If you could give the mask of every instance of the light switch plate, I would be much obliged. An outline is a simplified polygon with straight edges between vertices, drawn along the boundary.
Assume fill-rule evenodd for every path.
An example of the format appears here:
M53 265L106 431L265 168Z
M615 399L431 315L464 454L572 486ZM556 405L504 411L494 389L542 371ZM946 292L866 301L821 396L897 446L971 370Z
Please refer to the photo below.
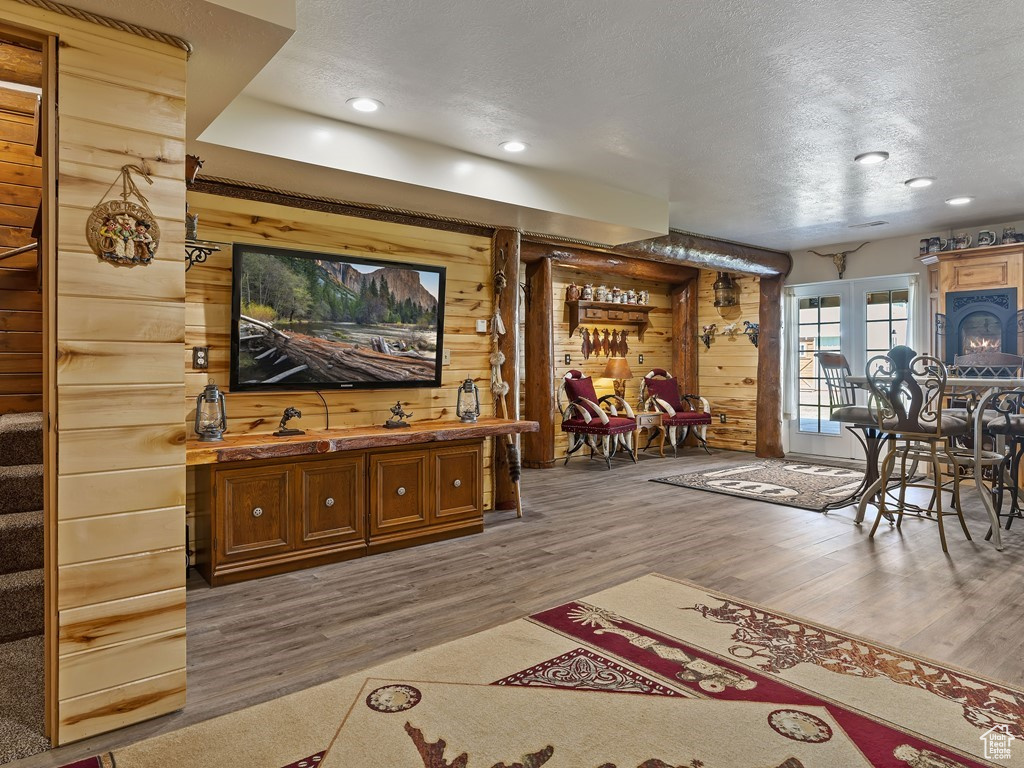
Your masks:
M442 365L451 365L451 353L449 349L443 349L442 356Z
M199 347L197 346L192 348L192 368L196 370L204 370L209 368L209 347Z
M476 331L479 333L486 333L488 329L487 326L489 322L485 319L476 319Z

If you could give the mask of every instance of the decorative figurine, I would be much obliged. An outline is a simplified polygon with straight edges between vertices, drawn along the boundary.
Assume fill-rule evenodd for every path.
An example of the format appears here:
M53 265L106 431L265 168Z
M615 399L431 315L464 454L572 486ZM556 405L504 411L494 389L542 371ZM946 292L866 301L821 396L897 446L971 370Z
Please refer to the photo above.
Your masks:
M619 331L616 329L612 331L612 336L610 344L610 352L612 356L621 356L619 336Z
M386 428L401 428L411 426L403 419L409 418L414 414L410 413L405 413L403 409L400 401L396 401L396 405L390 408L391 415L383 426Z
M649 305L650 299L650 291L645 289L638 292L637 303L643 305Z
M610 292L610 301L613 303L619 303L622 292L618 287L613 287Z
M628 337L628 330L621 330L620 338L619 349L621 356L626 357L629 352L627 337Z
M625 303L630 304L637 304L637 292L633 289L627 289L625 293Z
M983 230L978 233L977 242L979 247L991 246L996 244L997 240L997 237L994 231L988 230ZM937 238L932 238L933 242ZM929 247L929 252L931 252L931 247Z
M606 286L602 285L597 287L594 291L594 299L599 302L604 302L608 301L608 290Z
M1014 227L1004 227L1002 234L1001 244L1017 243L1017 235Z
M603 337L601 343L601 351L604 356L607 357L610 355L610 332L607 328L602 330Z
M966 249L970 247L972 240L971 236L966 233L960 233L954 239L954 249L959 250Z
M581 352L585 360L589 359L591 353L593 349L589 329L582 327L580 333L582 339Z
M594 287L590 284L585 284L582 289L581 296L582 300L592 300L594 297Z
M707 350L709 350L715 335L717 328L716 322L711 324L702 326L702 332L699 336L699 338Z
M566 293L565 300L568 302L574 302L579 300L581 295L581 289L572 281L566 288Z
M754 323L744 320L744 328L743 332L748 338L754 347L757 348L759 340L759 323Z
M301 411L293 407L287 407L284 412L279 425L279 430L273 433L274 436L280 437L302 435L306 433L302 430L287 427L287 422L293 418L301 418Z

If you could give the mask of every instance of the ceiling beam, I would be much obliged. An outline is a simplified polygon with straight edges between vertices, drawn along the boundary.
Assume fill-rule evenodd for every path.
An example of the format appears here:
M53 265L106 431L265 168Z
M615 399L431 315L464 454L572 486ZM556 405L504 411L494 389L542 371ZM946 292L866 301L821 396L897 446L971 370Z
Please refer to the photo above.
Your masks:
M610 273L618 277L627 277L676 285L685 283L698 275L698 269L685 265L659 262L648 259L622 255L615 250L595 250L578 246L568 246L563 243L528 241L524 239L521 243L520 251L521 259L528 264L541 259L550 259L559 266L592 273Z
M652 239L623 244L614 248L615 253L648 259L663 263L687 265L702 269L760 276L787 275L792 268L792 258L789 253L719 240L672 229L668 235Z

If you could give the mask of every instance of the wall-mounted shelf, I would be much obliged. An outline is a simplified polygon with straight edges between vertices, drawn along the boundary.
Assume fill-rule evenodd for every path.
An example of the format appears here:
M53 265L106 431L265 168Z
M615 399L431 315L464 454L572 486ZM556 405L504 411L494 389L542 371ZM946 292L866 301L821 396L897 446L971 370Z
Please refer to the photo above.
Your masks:
M646 330L650 326L649 315L653 308L648 305L626 304L586 300L566 301L569 312L569 336L573 335L581 324L600 323L621 326L632 326L636 328L637 339L642 341Z
M213 242L193 240L187 240L185 245L186 271L197 264L204 263L210 255L221 250L221 246Z

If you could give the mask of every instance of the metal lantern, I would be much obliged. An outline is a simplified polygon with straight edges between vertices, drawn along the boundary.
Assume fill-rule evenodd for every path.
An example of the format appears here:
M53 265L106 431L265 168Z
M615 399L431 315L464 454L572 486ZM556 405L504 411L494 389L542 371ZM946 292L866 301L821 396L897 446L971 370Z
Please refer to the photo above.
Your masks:
M219 441L223 439L223 435L227 428L225 400L224 396L211 378L209 383L197 397L194 429L200 441L207 442Z
M718 272L718 276L716 281L713 285L715 298L714 307L727 307L734 306L739 302L738 295L739 291L738 286L734 278L728 272Z
M468 423L476 422L481 412L480 406L479 391L472 379L468 378L459 386L456 411L460 421Z

